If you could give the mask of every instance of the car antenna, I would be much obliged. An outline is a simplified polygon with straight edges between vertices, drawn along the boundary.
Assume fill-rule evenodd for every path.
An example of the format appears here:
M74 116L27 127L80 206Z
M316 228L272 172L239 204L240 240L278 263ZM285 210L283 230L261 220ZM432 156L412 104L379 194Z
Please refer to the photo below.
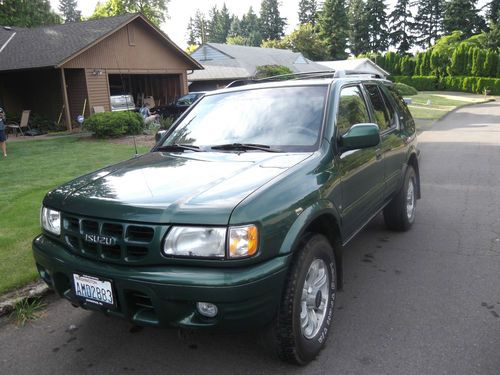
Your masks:
M114 56L117 66L120 77L120 79L122 86L122 92L125 92L125 84L124 80L119 63L116 53ZM133 138L134 150L135 152L134 157L136 158L139 156L136 143L135 134L132 134ZM126 99L125 100L128 116L130 117L130 111L128 99L128 95L126 95Z

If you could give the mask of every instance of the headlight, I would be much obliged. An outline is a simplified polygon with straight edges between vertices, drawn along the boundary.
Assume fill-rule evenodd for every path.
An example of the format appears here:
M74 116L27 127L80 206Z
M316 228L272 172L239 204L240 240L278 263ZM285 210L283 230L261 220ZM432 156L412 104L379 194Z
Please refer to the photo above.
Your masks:
M229 258L238 258L251 256L255 254L257 250L258 246L258 231L256 225L246 225L248 226L232 227L229 230Z
M61 227L60 212L55 210L50 209L46 207L42 207L41 216L41 224L44 229L51 233L56 235L60 235Z
M172 227L165 240L163 252L167 255L210 258L216 257L221 258L225 257L226 228L208 227Z

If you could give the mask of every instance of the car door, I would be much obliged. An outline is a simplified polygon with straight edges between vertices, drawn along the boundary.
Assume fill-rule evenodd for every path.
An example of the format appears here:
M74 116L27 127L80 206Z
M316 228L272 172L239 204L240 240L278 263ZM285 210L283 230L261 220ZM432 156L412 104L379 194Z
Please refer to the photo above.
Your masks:
M382 203L384 180L384 171L379 146L362 149L358 149L342 152L340 148L336 159L340 176L341 202L339 209L342 219L343 232L344 238L348 239L358 231L378 210ZM371 122L365 97L359 84L341 87L336 114L336 139L338 143L341 137L354 125L361 123L367 123Z
M389 200L394 193L398 191L402 181L402 169L404 154L404 142L401 136L399 125L399 118L392 102L389 98L383 87L377 84L364 84L371 105L372 115L372 119L379 127L381 135L381 144L380 148L383 156L384 176L384 188L383 201Z

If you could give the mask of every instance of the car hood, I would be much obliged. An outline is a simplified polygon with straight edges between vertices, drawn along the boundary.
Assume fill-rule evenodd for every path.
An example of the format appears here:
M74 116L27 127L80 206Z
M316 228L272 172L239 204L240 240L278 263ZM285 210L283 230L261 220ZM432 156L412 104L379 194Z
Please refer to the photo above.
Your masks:
M261 186L272 180L288 169L308 158L310 153L273 154L265 152L247 152L243 153L223 152L188 152L182 153L152 152L142 156L101 170L79 178L59 187L46 196L44 204L63 211L85 216L102 217L110 219L149 222L154 223L193 223L223 225L228 223L231 212L238 203Z

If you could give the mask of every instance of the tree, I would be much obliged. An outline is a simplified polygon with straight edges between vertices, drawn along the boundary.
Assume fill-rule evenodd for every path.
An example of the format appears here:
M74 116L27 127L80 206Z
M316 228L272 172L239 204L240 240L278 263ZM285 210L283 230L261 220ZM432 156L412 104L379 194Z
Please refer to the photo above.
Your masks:
M242 18L240 24L241 36L245 38L245 45L254 46L260 46L263 38L260 27L260 21L258 17L254 12L251 6L248 11Z
M281 39L284 35L284 28L286 25L286 18L281 18L279 10L278 0L262 0L261 4L260 15L260 33L263 39Z
M261 47L268 48L273 48L288 49L293 51L302 53L307 58L314 60L322 60L325 58L324 51L324 46L315 30L314 26L311 24L302 24L290 34L285 36L282 40L267 40L262 43Z
M287 66L279 65L259 65L261 66L257 66L255 76L257 78L264 78L269 77L286 74L290 74L293 73Z
M367 43L368 37L368 29L365 16L365 4L363 0L350 0L348 4L348 18L350 27L348 32L349 38L349 48L352 54L356 56L360 54L369 52Z
M4 0L0 2L0 25L24 27L33 27L61 23L61 18L51 9L49 0Z
M483 18L479 15L477 7L477 0L449 0L449 1L445 3L444 11L445 9L443 23L445 32L450 33L456 30L462 31L464 38L468 38L473 35L478 33L481 31L486 29L486 24Z
M303 25L306 24L310 24L315 27L317 21L317 17L318 9L316 0L299 0L299 8L298 13L299 23Z
M486 14L486 18L491 22L497 24L500 20L500 0L491 0L489 4L488 9Z
M190 17L187 29L188 31L188 44L192 44L199 45L208 42L208 34L209 26L204 14L198 9L195 14L194 17Z
M384 0L367 0L365 14L365 18L368 29L369 50L373 52L380 52L385 51L388 47L389 43L388 39L389 35L387 29L387 16L385 12Z
M344 0L326 0L323 6L323 9L319 16L318 24L320 37L325 42L326 55L329 59L338 60L346 59L348 55L346 51L349 30L345 4Z
M398 0L393 10L389 16L390 28L389 33L391 45L397 48L397 51L401 54L405 54L410 50L414 43L415 39L410 30L414 27L412 20L413 16L410 7L410 0Z
M95 8L94 12L90 18L99 18L119 15L127 13L134 13L141 12L149 21L158 26L166 20L167 14L167 5L170 0L108 0L103 3L98 2Z
M418 9L415 18L415 28L418 33L416 43L423 47L430 47L435 40L443 33L443 28L444 0L422 0L418 2Z
M81 13L80 11L76 9L77 5L77 1L75 0L60 0L59 3L59 10L62 14L66 23L69 22L77 22L81 21Z

